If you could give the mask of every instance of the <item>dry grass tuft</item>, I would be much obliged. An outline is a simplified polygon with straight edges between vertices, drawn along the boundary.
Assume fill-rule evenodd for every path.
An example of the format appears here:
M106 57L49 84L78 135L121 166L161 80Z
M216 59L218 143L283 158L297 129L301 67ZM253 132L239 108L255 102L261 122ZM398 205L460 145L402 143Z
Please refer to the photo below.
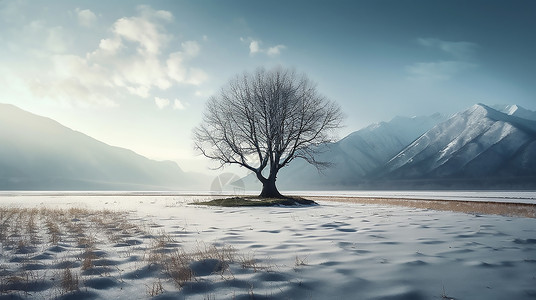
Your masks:
M61 287L64 292L67 293L78 290L79 288L79 275L72 272L71 268L65 268L62 273L61 278Z
M196 251L192 253L193 259L196 260L216 259L224 262L231 263L235 262L236 249L229 245L225 245L218 247L212 244L208 245L205 243L198 242Z
M154 282L153 282L151 286L147 286L147 295L151 297L154 297L159 295L165 292L161 280L159 279L158 281Z
M175 248L167 247L169 240L161 235L156 237L149 252L145 256L146 260L151 264L158 266L168 278L169 278L180 288L184 287L188 282L197 281L197 276L210 275L208 274L196 274L192 267L193 264L198 263L210 262L213 267L208 273L220 275L223 279L234 278L229 268L230 264L237 262L236 250L231 246L224 245L220 247L198 242L195 248L191 251L187 251L182 248Z
M192 280L194 276L193 272L189 265L192 259L182 250L176 250L168 255L163 262L163 266L166 274L180 287L184 287L185 283Z
M82 263L81 270L88 270L94 267L93 261L97 258L96 255L95 255L92 247L86 247L84 252L82 256Z
M5 264L0 265L0 294L17 295L29 295L33 298L57 298L75 296L81 285L92 281L97 277L113 277L112 282L123 282L124 270L117 265L124 263L105 257L112 252L125 253L138 263L137 257L143 256L141 263L148 262L146 272L160 272L153 283L146 285L147 297L154 297L166 292L166 288L174 286L180 289L190 282L220 280L226 281L234 279L233 267L249 269L254 271L269 270L270 266L264 266L252 255L239 255L233 246L225 245L220 246L199 242L187 245L192 247L187 249L177 241L177 235L171 234L161 229L156 235L153 230L161 226L149 226L145 223L134 224L127 213L115 212L108 210L91 210L79 208L63 209L54 209L44 208L38 209L0 208L0 253ZM128 272L130 277L137 276L136 272Z
M106 210L97 211L79 208L63 209L55 209L45 208L37 209L0 207L0 251L3 261L7 262L2 267L2 275L0 275L0 294L32 294L37 290L46 289L50 287L58 291L62 295L70 293L79 289L81 279L80 271L88 270L94 268L97 257L95 253L96 246L105 243L109 240L116 228L128 237L140 232L139 227L135 224L129 224L128 214ZM69 263L69 258L76 262ZM63 260L58 263L58 258Z

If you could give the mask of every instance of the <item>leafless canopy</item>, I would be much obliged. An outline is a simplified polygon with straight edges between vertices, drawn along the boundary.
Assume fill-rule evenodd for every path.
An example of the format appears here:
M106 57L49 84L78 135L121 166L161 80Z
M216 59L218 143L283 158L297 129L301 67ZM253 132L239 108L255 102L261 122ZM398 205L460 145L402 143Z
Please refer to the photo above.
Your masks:
M208 100L203 121L194 131L195 147L205 156L219 162L220 167L229 164L240 165L254 172L263 184L263 195L268 196L279 195L275 186L277 172L296 158L301 158L318 167L324 167L325 163L316 161L314 154L319 145L332 141L334 130L340 127L343 118L339 106L318 93L315 85L304 75L280 67L271 70L259 69L254 74L246 72L230 81L219 93ZM269 172L263 172L266 168ZM273 185L272 189L267 185ZM262 175L268 173L267 177Z

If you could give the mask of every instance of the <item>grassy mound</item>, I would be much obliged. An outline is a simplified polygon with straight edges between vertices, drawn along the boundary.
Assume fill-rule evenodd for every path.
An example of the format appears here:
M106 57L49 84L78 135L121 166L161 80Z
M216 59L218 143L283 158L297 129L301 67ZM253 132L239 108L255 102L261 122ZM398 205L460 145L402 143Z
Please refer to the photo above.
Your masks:
M275 206L290 206L313 205L317 205L316 201L309 200L302 198L298 197L276 198L247 197L234 197L230 198L217 199L203 202L190 203L190 204L201 205L213 206L230 207L247 207L260 206L264 207Z

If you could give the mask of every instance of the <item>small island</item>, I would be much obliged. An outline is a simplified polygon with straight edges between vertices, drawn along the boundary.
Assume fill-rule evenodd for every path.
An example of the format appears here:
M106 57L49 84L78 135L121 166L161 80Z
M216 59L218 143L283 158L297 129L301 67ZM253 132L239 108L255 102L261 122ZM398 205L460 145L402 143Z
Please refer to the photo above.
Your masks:
M318 205L315 201L306 199L299 197L268 198L261 197L257 196L248 196L240 197L236 196L236 197L217 199L202 202L198 202L190 203L192 205L220 206L223 207L255 207L286 206L284 207L293 206L307 206Z

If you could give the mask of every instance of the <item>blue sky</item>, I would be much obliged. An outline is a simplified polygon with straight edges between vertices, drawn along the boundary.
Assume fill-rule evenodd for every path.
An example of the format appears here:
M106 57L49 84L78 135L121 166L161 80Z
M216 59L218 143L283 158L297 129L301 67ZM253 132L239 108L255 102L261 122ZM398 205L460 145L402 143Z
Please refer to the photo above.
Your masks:
M192 150L191 129L200 122L207 97L218 91L233 75L261 66L268 67L282 65L305 73L317 84L320 92L339 103L347 115L346 126L340 132L340 137L375 122L387 121L396 116L426 115L438 112L450 114L480 102L488 104L517 104L536 111L536 1L393 1L235 1L2 1L0 5L0 103L11 103L31 112L53 118L63 124L112 145L128 148L150 158L175 160L186 170L205 169L206 161Z

